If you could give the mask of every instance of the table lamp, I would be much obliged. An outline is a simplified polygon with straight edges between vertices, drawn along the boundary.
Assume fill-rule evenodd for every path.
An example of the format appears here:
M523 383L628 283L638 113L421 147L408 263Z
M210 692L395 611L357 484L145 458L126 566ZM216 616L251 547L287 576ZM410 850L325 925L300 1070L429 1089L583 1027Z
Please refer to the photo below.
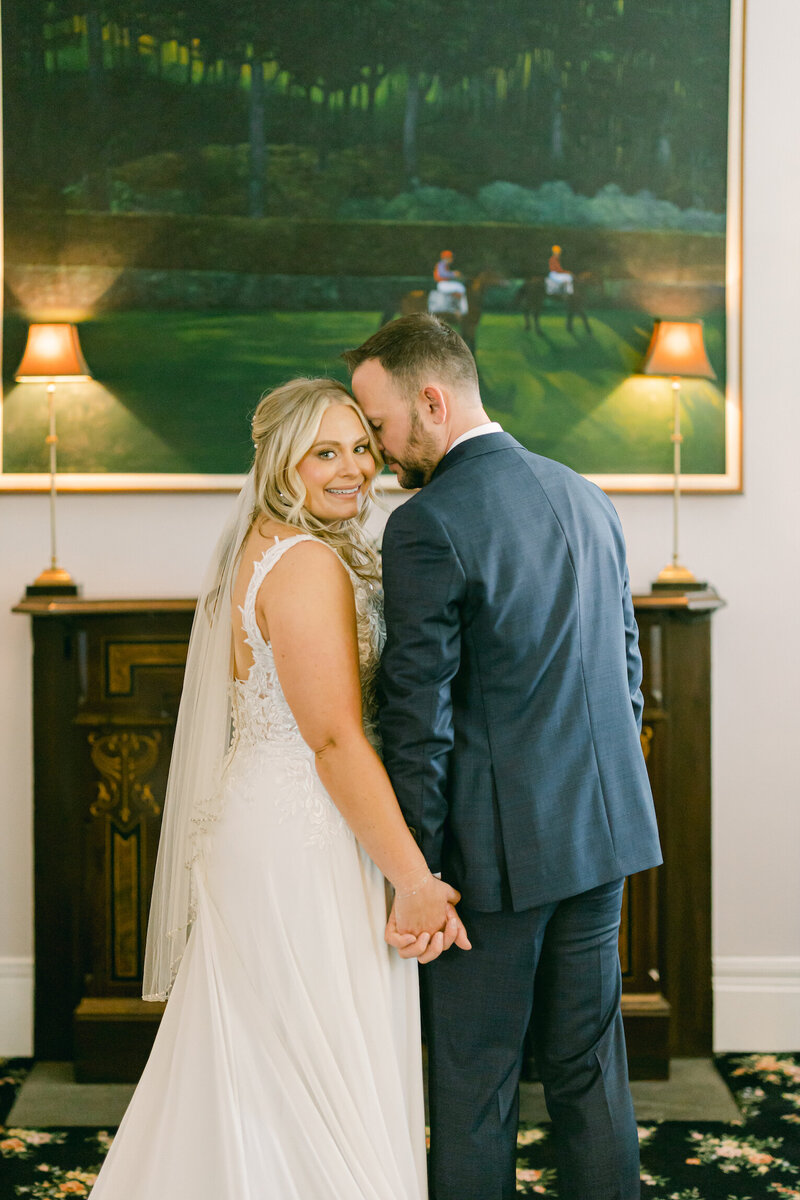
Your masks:
M76 595L78 589L68 571L58 565L56 545L56 501L57 441L54 393L56 384L62 382L84 382L93 378L82 355L76 325L67 323L49 324L30 324L24 354L15 374L15 380L20 383L44 382L47 386L49 413L49 432L45 442L49 447L50 485L50 564L27 589L27 595L56 594Z
M676 321L656 319L651 339L642 369L643 374L671 377L673 404L673 546L672 561L659 574L653 585L654 590L678 589L694 590L707 588L707 584L699 582L691 571L681 564L679 553L679 510L682 436L680 426L680 379L687 377L715 379L716 375L709 361L704 344L702 320Z

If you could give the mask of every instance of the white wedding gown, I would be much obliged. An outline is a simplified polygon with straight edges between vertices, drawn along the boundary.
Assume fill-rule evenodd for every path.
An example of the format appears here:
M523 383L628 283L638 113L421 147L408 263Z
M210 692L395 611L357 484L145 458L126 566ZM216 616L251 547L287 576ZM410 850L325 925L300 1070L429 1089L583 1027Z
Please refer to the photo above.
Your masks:
M384 878L360 847L317 776L313 759L281 691L271 649L259 632L255 615L256 594L270 568L306 534L275 543L254 566L241 619L255 660L247 680L234 683L235 736L223 783L221 814L207 829L197 871L197 916L148 1062L91 1195L96 1200L422 1200L427 1195L420 1039L416 961L403 961L383 943L387 906ZM379 595L351 572L355 591L367 733L374 714L374 680L383 634Z

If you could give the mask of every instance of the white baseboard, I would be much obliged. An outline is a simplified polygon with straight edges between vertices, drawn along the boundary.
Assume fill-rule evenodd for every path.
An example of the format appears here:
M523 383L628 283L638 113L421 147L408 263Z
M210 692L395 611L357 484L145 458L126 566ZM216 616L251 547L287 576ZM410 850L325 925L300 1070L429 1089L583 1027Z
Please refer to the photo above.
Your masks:
M716 1052L739 1051L797 1051L800 1047L800 956L716 956L713 963L714 1017L714 1048Z
M0 1057L27 1057L33 1054L33 1018L34 964L32 958L0 957Z

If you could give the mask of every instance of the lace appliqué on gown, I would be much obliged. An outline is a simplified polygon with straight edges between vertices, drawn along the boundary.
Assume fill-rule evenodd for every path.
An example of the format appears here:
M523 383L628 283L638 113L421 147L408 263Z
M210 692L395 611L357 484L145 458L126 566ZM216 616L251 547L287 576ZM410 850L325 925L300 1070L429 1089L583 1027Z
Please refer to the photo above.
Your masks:
M245 639L254 657L247 679L232 682L233 739L225 770L223 790L234 789L254 804L263 799L259 786L260 774L253 764L253 756L274 755L280 757L287 776L287 787L272 801L279 808L281 821L301 816L307 825L306 844L324 847L334 838L350 834L349 827L323 787L316 772L313 753L304 741L281 687L271 645L263 637L258 627L255 608L258 591L269 571L288 549L304 540L316 540L309 534L276 541L255 564L241 612ZM345 563L354 588L365 733L376 746L376 679L385 633L380 589L359 578Z

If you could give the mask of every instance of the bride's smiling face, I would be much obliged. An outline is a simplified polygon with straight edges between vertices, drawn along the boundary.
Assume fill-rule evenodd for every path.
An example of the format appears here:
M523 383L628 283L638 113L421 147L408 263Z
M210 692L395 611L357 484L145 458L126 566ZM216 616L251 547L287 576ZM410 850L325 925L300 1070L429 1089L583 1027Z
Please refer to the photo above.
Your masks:
M296 468L306 488L305 506L313 516L321 520L343 520L356 516L376 470L376 464L370 449L369 437L355 412L348 405L333 404L325 410L313 445Z

